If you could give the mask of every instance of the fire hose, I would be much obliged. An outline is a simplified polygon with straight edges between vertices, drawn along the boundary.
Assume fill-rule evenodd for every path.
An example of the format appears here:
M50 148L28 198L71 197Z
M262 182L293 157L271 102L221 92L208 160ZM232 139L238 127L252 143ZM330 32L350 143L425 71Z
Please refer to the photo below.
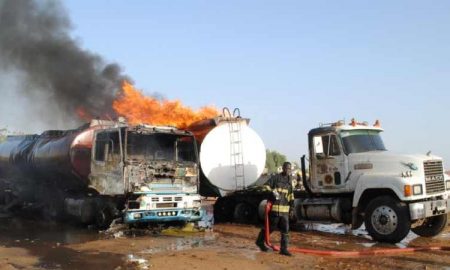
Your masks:
M450 246L430 246L428 247L420 247L398 248L384 248L367 250L355 251L349 251L327 250L320 250L303 248L293 247L289 248L289 252L297 253L326 256L339 257L354 257L358 256L379 255L390 255L394 254L415 252L434 251L450 251ZM272 244L270 241L270 237L269 214L271 210L272 206L272 202L268 201L265 210L265 244L269 247L275 251L279 251L280 247Z

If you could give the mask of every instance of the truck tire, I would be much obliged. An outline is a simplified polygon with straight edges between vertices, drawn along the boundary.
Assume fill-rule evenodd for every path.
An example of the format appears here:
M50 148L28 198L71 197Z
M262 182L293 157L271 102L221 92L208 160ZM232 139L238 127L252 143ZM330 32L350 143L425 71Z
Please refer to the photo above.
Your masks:
M437 235L443 231L446 227L448 218L447 214L442 214L444 215L441 215L430 217L420 221L420 225L414 226L414 223L411 230L416 234L423 237L432 237Z
M402 203L390 196L380 196L372 200L368 205L365 212L365 226L370 236L376 241L392 243L397 243L404 239L410 230L411 224L408 207L403 203Z
M228 198L219 198L214 205L214 220L219 223L222 222L228 222L232 221L233 217L233 212L235 204L234 200L232 200Z
M237 223L249 224L250 223L255 223L257 219L256 207L254 207L250 204L245 202L241 202L236 205L236 206L234 210L233 217L233 221Z
M106 206L98 210L97 214L96 212L95 220L97 228L101 230L105 230L109 228L113 220L114 219L113 214L110 208Z

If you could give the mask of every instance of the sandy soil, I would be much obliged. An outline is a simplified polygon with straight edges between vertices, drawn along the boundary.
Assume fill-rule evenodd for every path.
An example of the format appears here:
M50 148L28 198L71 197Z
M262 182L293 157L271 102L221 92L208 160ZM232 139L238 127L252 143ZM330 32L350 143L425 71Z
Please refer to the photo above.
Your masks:
M225 224L227 225L216 225L213 232L202 235L192 235L181 238L176 236L168 237L143 237L95 241L83 244L69 245L73 249L85 252L96 252L100 250L107 252L121 254L131 260L128 266L132 265L142 268L179 270L177 269L209 269L213 270L240 269L258 270L269 269L446 269L450 269L450 252L429 252L409 253L392 256L368 256L357 258L335 258L296 254L291 258L285 257L273 252L267 253L260 252L254 244L255 237L258 232L258 228L250 226ZM301 247L319 249L354 250L371 249L374 244L371 240L359 236L334 234L308 231L309 232L292 232L292 245ZM407 246L442 245L450 245L450 228L442 236L429 240L418 238L410 242ZM397 248L397 246L377 244L375 248ZM273 233L274 242L279 238L279 234Z
M38 262L38 258L36 256L32 256L27 250L20 248L10 248L0 247L0 270L27 269L33 269Z
M125 236L116 233L116 237L101 235L90 232L86 235L78 230L74 233L70 230L64 232L59 240L54 237L55 229L51 229L44 234L32 235L36 240L25 241L18 232L13 238L0 238L0 245L7 244L0 247L0 269L116 269L168 269L172 270L185 269L231 270L238 269L258 270L273 269L450 269L450 252L446 251L408 253L392 256L369 256L354 258L336 258L297 254L290 258L273 252L263 253L253 244L259 228L253 226L229 224L220 224L215 226L213 232L197 233L189 233L178 231L168 231L160 236L146 235ZM450 247L450 226L444 233L432 239L410 237L408 240L396 245L376 244L365 234L354 231L350 234L343 234L343 230L334 230L338 233L331 233L316 231L291 231L292 245L307 248L331 250L359 250L384 247L393 248L401 248L407 246L445 245ZM275 244L279 238L279 233L273 233L272 238ZM53 235L47 239L45 235ZM4 236L6 231L0 232Z

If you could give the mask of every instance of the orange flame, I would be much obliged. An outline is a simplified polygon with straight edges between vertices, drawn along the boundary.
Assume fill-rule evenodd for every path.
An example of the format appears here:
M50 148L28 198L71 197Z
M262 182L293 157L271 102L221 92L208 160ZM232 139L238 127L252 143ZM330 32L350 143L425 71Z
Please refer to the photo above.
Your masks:
M150 97L145 96L138 90L134 88L131 84L126 81L124 81L122 88L122 95L113 102L113 108L119 116L125 117L130 124L138 124L142 123L154 125L165 125L174 126L181 129L185 128L194 122L218 116L219 114L218 110L211 106L203 107L196 111L184 105L178 100L172 101L164 100L160 100Z

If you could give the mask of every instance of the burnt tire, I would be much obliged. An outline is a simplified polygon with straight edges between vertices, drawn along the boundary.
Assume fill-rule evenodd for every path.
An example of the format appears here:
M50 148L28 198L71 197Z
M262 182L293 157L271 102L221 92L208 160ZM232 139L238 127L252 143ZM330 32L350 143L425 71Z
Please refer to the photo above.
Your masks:
M366 228L369 234L375 241L393 243L397 243L404 239L410 230L411 224L409 216L409 210L406 204L402 203L390 196L380 196L372 200L368 205L365 212L365 217L364 219Z
M233 221L237 223L241 223L246 224L255 223L257 220L257 209L250 204L245 202L240 202L235 206L233 214Z
M443 231L446 227L447 226L448 218L447 214L443 214L445 215L440 215L427 218L419 225L416 226L410 229L414 232L414 233L420 236L425 237L432 237L437 235Z

